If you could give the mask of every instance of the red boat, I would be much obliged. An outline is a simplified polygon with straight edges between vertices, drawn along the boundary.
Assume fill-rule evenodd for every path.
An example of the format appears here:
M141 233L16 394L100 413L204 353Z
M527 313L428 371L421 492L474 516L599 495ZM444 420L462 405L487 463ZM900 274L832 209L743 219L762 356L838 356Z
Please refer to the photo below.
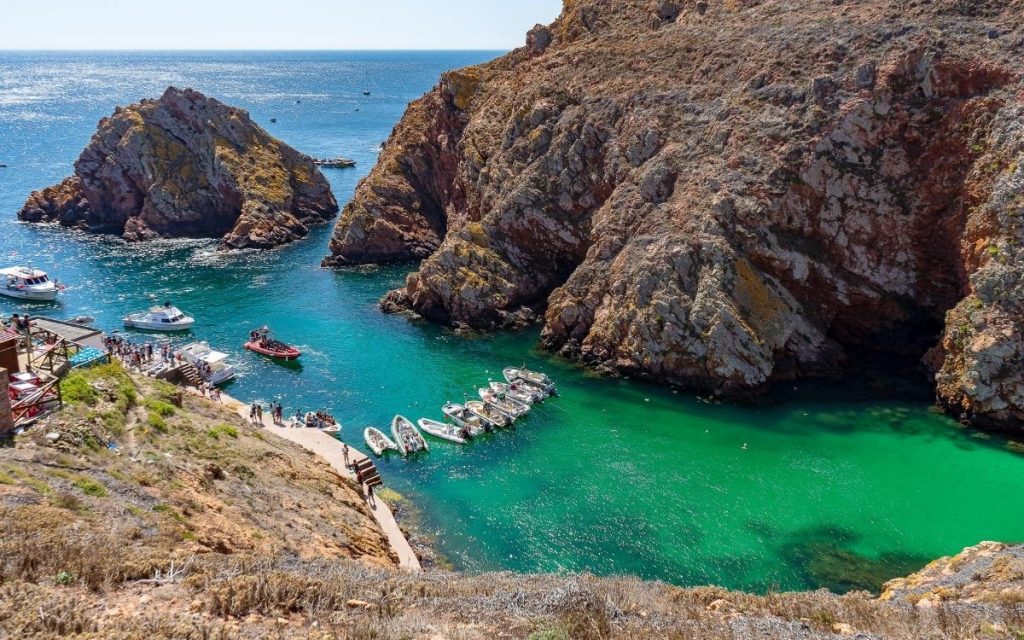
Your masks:
M271 338L268 328L264 327L263 329L257 330L250 332L250 340L243 345L248 350L273 358L289 361L295 360L301 355L301 351L280 341Z

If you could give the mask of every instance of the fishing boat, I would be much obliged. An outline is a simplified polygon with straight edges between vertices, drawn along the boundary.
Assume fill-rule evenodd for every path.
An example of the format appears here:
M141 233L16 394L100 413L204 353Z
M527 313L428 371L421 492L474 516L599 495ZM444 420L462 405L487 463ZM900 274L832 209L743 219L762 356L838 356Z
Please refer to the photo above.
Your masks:
M381 431L373 427L367 427L364 431L364 439L368 446L377 456L381 456L386 450L398 450L396 443L389 438Z
M371 91L367 89L363 91L363 95L366 96L367 96L371 95Z
M211 349L207 342L195 342L182 347L178 352L184 360L194 366L203 380L217 386L234 378L236 374L234 367L227 362L228 354Z
M403 456L421 451L428 451L429 447L413 423L401 415L396 415L392 421L391 429L392 435L399 451Z
M448 402L442 408L442 412L457 425L463 427L472 438L480 435L487 431L491 426L489 422L471 412L463 406L459 404Z
M511 399L503 398L496 392L489 388L479 388L478 393L482 401L514 420L524 415L528 412L530 407L528 404L515 401Z
M172 332L190 330L194 324L194 318L186 315L179 309L167 301L163 306L152 307L148 312L131 314L123 318L124 327L155 331Z
M533 385L541 389L548 395L553 395L556 391L554 382L545 374L520 367L506 367L503 371L503 375L507 382L512 383L520 381Z
M52 301L56 299L58 292L61 288L57 282L50 280L48 276L44 271L30 267L16 266L8 268L0 269L0 274L3 284L0 288L0 294L14 298L33 301Z
M425 432L435 437L459 444L463 444L467 441L464 436L464 429L453 425L425 418L420 418L417 422L418 426Z
M530 404L542 401L545 397L543 393L516 383L511 384L491 381L488 386L506 399L512 399L523 403Z
M305 416L305 426L311 428L315 428L328 433L333 433L340 432L342 427L333 416L322 411L318 412L307 412Z
M494 427L505 427L510 425L512 421L507 416L493 408L488 406L483 401L467 401L465 404L466 409L492 424Z
M275 339L273 339L268 328L264 327L260 329L251 331L249 341L244 344L244 348L259 354L273 358L288 361L292 361L301 356L301 351L296 348Z

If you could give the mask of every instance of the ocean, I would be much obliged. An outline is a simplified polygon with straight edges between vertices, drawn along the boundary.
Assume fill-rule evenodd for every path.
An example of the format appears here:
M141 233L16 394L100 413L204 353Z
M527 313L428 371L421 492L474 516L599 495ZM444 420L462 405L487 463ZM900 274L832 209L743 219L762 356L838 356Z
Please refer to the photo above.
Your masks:
M387 290L400 286L414 265L322 270L331 227L316 227L308 238L276 251L221 252L213 241L181 240L128 245L115 238L16 223L16 213L30 192L65 178L100 120L116 106L159 95L168 85L189 86L246 110L272 134L311 156L352 156L356 169L324 170L341 205L348 200L409 101L431 88L444 70L488 60L501 52L406 52L28 53L0 53L0 165L0 263L37 265L69 286L58 304L24 304L0 297L0 314L22 312L64 318L87 314L106 330L120 329L120 317L166 299L198 318L195 331L177 341L201 339L230 354L241 375L225 389L240 400L281 400L287 413L324 408L343 421L342 439L363 450L362 429L369 424L385 428L394 414L441 419L441 404L470 397L509 364L525 364L553 375L562 393L538 406L517 426L461 446L433 440L430 453L416 460L385 459L378 462L385 483L414 504L414 529L459 570L572 571L634 575L684 585L715 584L737 589L876 588L882 581L984 539L1018 540L1024 536L1024 501L1014 499L1024 488L1024 456L1013 452L1006 441L960 427L934 409L927 383L915 374L863 373L841 382L788 385L752 406L709 403L691 394L626 380L601 378L536 348L537 330L463 338L434 325L381 314L375 303ZM264 324L305 351L300 367L280 367L240 348L250 328Z

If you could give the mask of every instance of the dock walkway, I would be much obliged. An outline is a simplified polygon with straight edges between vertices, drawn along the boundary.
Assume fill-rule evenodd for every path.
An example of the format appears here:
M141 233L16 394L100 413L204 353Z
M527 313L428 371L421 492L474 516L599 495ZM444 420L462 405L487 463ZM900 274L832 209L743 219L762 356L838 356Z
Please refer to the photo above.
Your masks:
M263 414L263 425L267 431L297 444L318 455L325 460L342 476L355 481L356 477L353 470L346 466L343 443L329 434L317 429L285 427L274 425L268 411ZM412 571L421 571L421 566L407 539L399 527L389 507L381 500L373 498L369 506L371 511L399 559L402 568ZM222 393L221 402L248 420L250 406ZM349 445L348 450L348 459L350 464L369 459L366 455ZM362 486L363 495L368 495L367 486Z

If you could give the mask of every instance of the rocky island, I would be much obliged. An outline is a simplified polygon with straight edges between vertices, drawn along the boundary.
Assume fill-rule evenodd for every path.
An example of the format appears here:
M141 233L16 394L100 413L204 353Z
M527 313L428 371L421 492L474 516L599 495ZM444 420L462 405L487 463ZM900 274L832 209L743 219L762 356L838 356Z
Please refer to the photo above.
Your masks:
M642 377L734 397L755 393L774 382L843 371L852 354L879 350L926 363L941 404L962 421L1017 430L1024 419L1024 251L1024 136L1021 50L1024 45L1024 4L1017 2L851 2L793 3L780 0L571 0L553 25L531 29L525 46L487 64L445 73L437 87L411 105L333 232L327 266L421 258L418 270L382 302L386 309L409 309L430 319L488 329L541 320L544 346L576 359Z
M117 108L112 116L102 119L95 134L76 162L74 175L55 185L32 193L17 217L28 222L57 222L62 225L118 234L130 241L179 237L220 237L225 248L271 248L305 236L309 225L330 221L339 209L328 184L311 159L271 136L252 121L246 111L226 105L194 90L170 88L157 100L145 100L130 106Z

